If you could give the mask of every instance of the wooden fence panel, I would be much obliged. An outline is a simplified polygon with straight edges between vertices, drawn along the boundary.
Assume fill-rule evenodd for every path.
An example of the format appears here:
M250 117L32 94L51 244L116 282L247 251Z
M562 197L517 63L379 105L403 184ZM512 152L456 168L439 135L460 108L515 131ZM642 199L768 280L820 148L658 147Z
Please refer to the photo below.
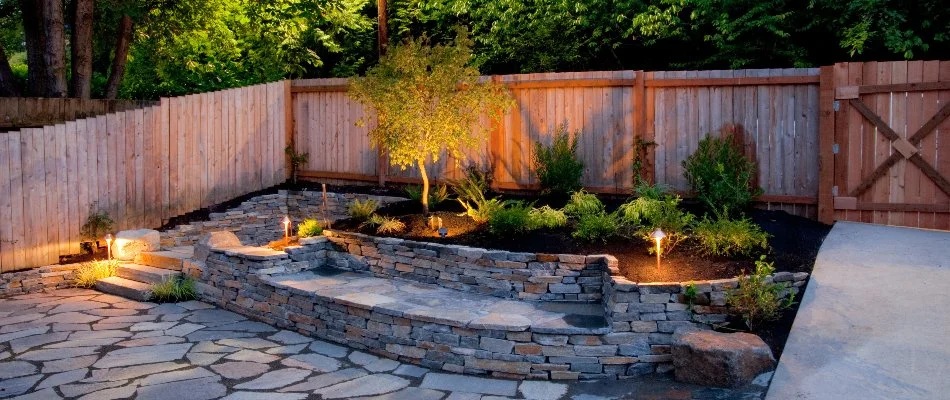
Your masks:
M140 100L75 99L71 98L20 98L0 98L0 132L32 127L40 127L63 123L67 121L86 118L113 112L118 112L146 107L156 104L154 101Z
M116 221L116 230L159 226L170 218L283 182L287 177L283 148L287 140L286 111L281 108L290 105L283 81L244 88L164 99L146 107L128 106L126 110L48 126L0 133L0 273L55 263L61 255L74 254L79 250L80 228L91 211L105 211ZM18 110L47 118L57 115L80 115L85 112L113 110L124 106L75 100L51 99L26 99L14 103ZM0 100L0 114L5 105Z

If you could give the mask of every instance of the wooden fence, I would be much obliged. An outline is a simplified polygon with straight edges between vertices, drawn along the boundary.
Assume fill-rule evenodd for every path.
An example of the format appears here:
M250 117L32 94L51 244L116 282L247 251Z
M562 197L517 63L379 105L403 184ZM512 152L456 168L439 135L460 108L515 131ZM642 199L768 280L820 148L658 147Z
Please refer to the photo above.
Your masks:
M57 125L0 133L0 268L3 272L56 263L59 256L79 252L80 228L92 208L107 211L116 223L116 229L157 227L170 218L283 182L288 174L284 152L289 136L289 81L273 83L209 93L162 99L158 105L72 121Z
M140 100L116 100L61 98L21 98L0 98L0 131L7 131L25 128L41 127L111 113L157 105L159 102Z
M536 187L532 164L535 141L548 144L557 126L565 123L569 131L580 131L578 151L585 166L583 182L592 191L627 194L633 187L633 148L638 141L657 143L648 150L643 173L650 179L684 192L689 188L682 176L681 162L696 149L699 141L708 134L717 135L723 128L743 131L748 153L756 158L759 166L759 183L767 194L762 198L768 205L801 215L816 216L818 177L817 161L819 69L771 69L763 70L659 72L626 71L508 75L491 77L509 87L517 106L505 115L480 147L466 150L468 160L494 170L496 186L503 189L528 189ZM346 79L294 80L294 135L298 151L313 155L301 176L376 181L381 178L401 182L417 182L419 174L413 169L402 171L392 168L370 147L366 134L373 122L358 128L354 122L367 116L362 106L346 96ZM444 156L429 173L441 180L460 177L462 164Z

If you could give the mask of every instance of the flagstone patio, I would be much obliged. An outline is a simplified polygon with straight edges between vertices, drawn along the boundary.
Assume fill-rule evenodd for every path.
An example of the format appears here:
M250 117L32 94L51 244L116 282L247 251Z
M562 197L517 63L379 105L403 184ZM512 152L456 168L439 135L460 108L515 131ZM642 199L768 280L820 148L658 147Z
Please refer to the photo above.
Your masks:
M334 399L349 398L405 400L520 399L681 399L762 398L766 386L754 385L738 390L706 388L676 383L667 376L650 376L622 381L565 383L507 380L442 373L380 357L263 324L201 302L159 304L132 301L92 290L70 289L46 293L25 295L0 300L0 398L35 399L193 399Z

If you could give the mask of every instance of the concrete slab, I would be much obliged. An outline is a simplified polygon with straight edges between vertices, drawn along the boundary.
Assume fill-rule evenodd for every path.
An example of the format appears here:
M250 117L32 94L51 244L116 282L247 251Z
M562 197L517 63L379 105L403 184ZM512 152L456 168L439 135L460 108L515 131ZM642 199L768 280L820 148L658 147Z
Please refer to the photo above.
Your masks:
M767 395L767 399L945 399L950 390L950 336L946 333L950 324L950 298L945 294L950 293L950 232L838 222L827 236L817 257L815 268Z

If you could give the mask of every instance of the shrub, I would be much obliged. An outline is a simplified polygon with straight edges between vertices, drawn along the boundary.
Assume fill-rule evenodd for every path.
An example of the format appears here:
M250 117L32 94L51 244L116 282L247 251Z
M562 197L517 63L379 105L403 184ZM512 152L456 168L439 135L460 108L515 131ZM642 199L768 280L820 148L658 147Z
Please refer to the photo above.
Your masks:
M582 190L572 193L570 200L563 209L566 214L573 217L579 217L585 215L599 214L605 212L605 206L595 195Z
M750 331L754 331L761 323L778 319L784 309L789 308L794 302L793 296L789 294L783 298L787 294L785 286L780 283L773 283L768 279L774 271L773 263L767 262L764 255L755 263L756 269L752 275L740 275L738 288L727 293L727 303L731 312L741 317Z
M349 206L348 210L351 217L361 220L364 220L368 218L376 211L379 206L378 202L371 199L367 199L363 201L359 199L354 199L352 203Z
M708 136L700 142L696 151L682 162L685 177L698 197L709 210L718 215L727 216L743 209L760 194L761 190L752 183L757 171L755 163L743 154L742 147L736 135L725 134L721 137Z
M485 201L475 207L466 207L466 214L472 218L476 223L483 223L489 221L492 216L495 213L504 208L504 202L498 198L493 198Z
M529 230L529 224L531 205L520 201L510 201L505 203L504 207L492 213L488 221L489 230L492 234L505 237L524 233Z
M649 242L653 241L651 234L657 229L661 229L666 235L666 252L672 251L676 245L687 238L687 229L694 220L694 216L679 209L680 197L666 193L658 186L641 185L636 189L639 197L620 206L618 212L622 223L629 226L633 234ZM655 248L651 246L648 251L654 252Z
M153 302L163 303L193 300L197 298L197 293L195 287L195 283L193 279L185 276L181 276L152 285L149 300Z
M75 271L75 275L74 282L75 286L85 288L92 288L98 280L114 276L116 275L116 271L119 264L118 260L97 260L81 264Z
M377 214L373 214L363 225L375 226L377 234L394 234L399 233L405 230L406 226L404 223L395 218L381 216Z
M581 181L584 165L576 156L578 132L572 139L565 125L562 124L556 128L551 146L546 146L537 141L534 146L534 169L543 192L547 194L565 195L581 188Z
M591 241L598 240L605 241L610 237L616 235L620 227L618 216L614 213L599 212L601 213L585 214L580 216L572 236L576 238Z
M705 253L719 256L750 255L754 250L767 248L769 235L761 230L759 226L755 224L750 220L745 218L733 220L722 217L714 219L705 217L692 229L692 233Z
M475 222L482 223L488 221L493 213L503 207L503 202L497 199L488 199L486 194L490 186L490 174L481 171L475 166L469 166L465 177L451 182L453 190L456 194L456 201L466 210L465 214L472 218Z
M434 206L448 199L448 190L445 184L440 184L435 189L430 191L428 200L428 204ZM404 190L410 200L421 202L422 197L423 187L419 185L407 185Z
M322 224L315 219L306 219L297 226L297 234L298 238L304 238L316 236L322 234L323 230Z
M104 211L96 210L96 203L90 204L90 211L86 221L80 228L80 234L83 239L90 242L95 242L102 239L104 235L112 231L113 229L114 222L108 214Z
M561 227L567 224L567 216L564 211L555 209L546 205L539 208L533 208L529 213L528 225L531 230L543 228L551 229Z

